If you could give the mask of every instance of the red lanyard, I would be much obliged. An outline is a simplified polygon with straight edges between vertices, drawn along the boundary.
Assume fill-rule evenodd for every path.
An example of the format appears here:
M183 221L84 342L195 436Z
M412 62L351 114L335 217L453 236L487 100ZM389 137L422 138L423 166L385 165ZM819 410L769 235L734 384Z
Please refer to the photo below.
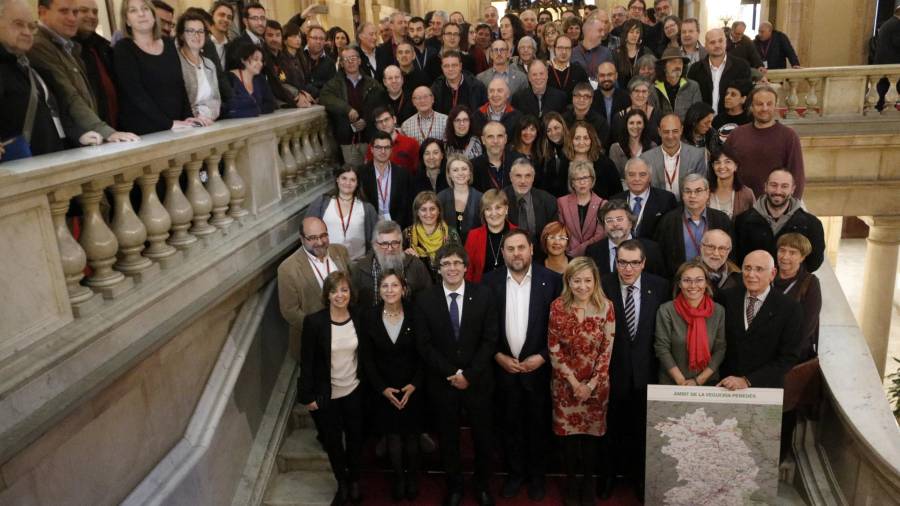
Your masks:
M432 112L431 121L429 125L427 136L425 132L421 127L421 116L417 114L417 125L419 132L422 137L422 141L429 138L434 125L435 117L434 112Z
M502 190L504 186L503 184L503 172L502 174L503 166L503 162L505 153L501 154L500 163L497 172L500 178L500 181L497 180L490 169L490 161L488 160L489 169L488 174L495 189Z
M455 108L457 104L458 100L459 92L459 88L453 89L451 87L451 108Z
M675 169L670 179L668 170L664 168L665 175L667 183L667 186L670 191L674 190L673 184L678 176L680 168L680 153L676 156L675 165Z
M405 97L401 90L401 96L400 94L399 100L395 109L394 110L395 116L400 116L400 112L402 109L405 99Z
M319 279L324 283L325 277L330 274L331 270L330 266L330 262L327 256L325 257L326 273L324 277L316 264L316 260L310 255L310 263L313 267Z
M353 210L355 202L355 195L351 199L350 210L347 217L346 223L345 223L343 214L342 209L340 203L340 198L339 196L336 202L339 215L344 238L346 241L347 232L349 228L352 217ZM379 188L380 190L380 183Z
M686 216L683 216L684 225L693 244L697 252L701 251L700 243L695 236ZM702 229L701 238L706 229L705 222Z
M381 201L386 209L389 205L388 200L388 195L390 183L390 170L391 168L389 164L388 167L385 171L384 177L382 176L377 176L377 184L379 196L380 201ZM384 186L382 186L382 181L384 181Z
M559 89L563 90L567 90L567 86L569 82L571 75L571 65L565 69L566 74L565 81L561 83L559 77L557 69L551 65L554 77L558 85Z

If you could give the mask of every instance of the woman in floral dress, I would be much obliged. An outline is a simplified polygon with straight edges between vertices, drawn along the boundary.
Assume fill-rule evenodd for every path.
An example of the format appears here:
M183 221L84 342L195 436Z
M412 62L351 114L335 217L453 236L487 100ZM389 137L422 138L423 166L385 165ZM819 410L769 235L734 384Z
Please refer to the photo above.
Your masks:
M614 307L601 290L599 270L591 258L579 257L570 262L563 276L563 293L551 306L548 340L552 372L553 428L556 435L562 436L566 476L565 506L594 505L595 483L593 476L600 438L606 433L606 415L609 392L609 366L615 327ZM578 473L584 476L580 484L575 480Z

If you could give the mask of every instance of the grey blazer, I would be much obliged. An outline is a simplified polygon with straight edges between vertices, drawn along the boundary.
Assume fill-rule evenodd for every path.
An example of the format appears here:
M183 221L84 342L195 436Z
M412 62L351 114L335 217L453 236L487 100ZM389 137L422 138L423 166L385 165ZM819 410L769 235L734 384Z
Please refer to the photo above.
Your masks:
M656 93L651 94L657 98L663 115L672 113L673 112L679 116L683 123L687 111L693 103L702 101L701 91L699 85L696 81L690 79L682 78L682 82L676 96L675 103L671 104L669 99L666 95L664 82L658 80L655 85Z
M679 184L679 188L683 187L684 178L689 174L696 173L708 178L707 169L706 153L705 149L694 147L681 141ZM651 186L666 190L664 155L662 149L662 145L640 154L640 158L644 160L650 166L651 176ZM677 201L681 200L680 193L675 194Z
M656 355L660 362L659 377L659 383L669 385L675 384L668 371L672 366L677 366L686 379L694 378L700 373L690 371L686 339L687 335L687 323L676 313L673 300L662 304L657 313L654 347ZM710 359L708 367L715 372L706 382L707 386L715 385L719 378L719 368L725 356L726 343L725 336L725 310L720 304L714 303L713 313L706 321Z
M373 232L379 216L373 205L367 202L363 201L364 211L364 222L366 249L367 253L372 247ZM335 197L329 193L318 196L314 201L310 203L305 212L304 217L315 217L322 218L330 202Z
M179 50L179 55L186 91L191 107L193 116L203 116L214 120L219 117L221 108L221 96L218 84L218 79L215 64L208 58L201 56L203 72L212 91L212 96L206 99L197 101L198 83L196 69L185 57Z

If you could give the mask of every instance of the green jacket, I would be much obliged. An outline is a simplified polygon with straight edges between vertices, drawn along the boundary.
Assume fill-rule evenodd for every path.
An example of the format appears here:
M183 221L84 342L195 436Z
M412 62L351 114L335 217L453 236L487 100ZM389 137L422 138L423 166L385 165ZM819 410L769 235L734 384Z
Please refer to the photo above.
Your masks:
M48 83L59 104L61 116L71 122L77 135L71 140L77 143L78 136L89 131L96 131L105 139L116 131L98 117L96 100L91 89L81 57L81 45L74 41L71 55L67 53L47 28L40 26L32 48L27 55L32 65Z
M342 145L351 144L354 136L349 121L348 114L351 108L348 102L346 74L342 71L338 71L333 78L326 82L321 91L319 98L319 103L326 108L337 142ZM356 139L356 142L368 142L370 135L375 130L371 115L374 109L388 104L388 97L382 85L369 76L362 74L362 82L358 85L361 87L362 105L361 109L357 111L366 121L366 128L362 135Z
M669 98L663 81L656 81L655 86L660 107L662 115L673 113L677 114L684 122L686 113L690 106L697 102L702 101L701 91L698 84L693 80L682 77L679 86L674 105Z

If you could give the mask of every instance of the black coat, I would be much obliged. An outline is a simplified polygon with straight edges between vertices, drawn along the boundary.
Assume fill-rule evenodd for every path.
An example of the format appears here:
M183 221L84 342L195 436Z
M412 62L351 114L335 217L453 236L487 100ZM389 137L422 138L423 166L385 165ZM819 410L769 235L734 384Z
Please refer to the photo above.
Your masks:
M606 155L601 154L598 159L593 163L596 176L593 188L593 192L602 198L608 200L614 195L619 193L623 190L621 180L616 165Z
M0 122L0 142L22 135L26 112L29 101L31 86L28 72L18 65L16 57L0 44L0 101L4 109L4 121ZM52 93L45 97L41 88L30 144L32 155L40 155L65 149L64 141L59 135L53 121L51 106L59 110L56 100ZM52 89L48 82L47 89Z
M548 63L548 87L552 87L564 91L567 104L571 102L573 90L575 85L581 82L588 82L589 80L586 72L582 66L577 64L570 64L566 71L559 71L554 68L551 63Z
M642 238L638 238L644 249L645 260L644 272L655 275L665 277L666 273L661 250L656 242L649 239ZM609 246L609 237L590 245L585 251L585 255L593 259L597 265L602 276L611 273L610 267Z
M500 169L499 177L492 177L492 169L486 152L472 160L474 170L473 179L473 187L482 193L492 188L501 190L510 184L509 173L512 162L523 156L513 150L507 144Z
M509 143L511 146L513 133L523 114L510 105L500 118L499 122L504 126ZM477 123L479 131L490 121L486 106L482 106L482 107L474 111L475 120Z
M458 91L456 101L456 105L465 105L472 111L474 111L487 102L487 93L485 85L478 80L469 72L463 70L463 81ZM434 98L433 110L446 114L453 108L453 92L448 85L445 77L442 75L435 79L431 87Z
M628 91L616 87L613 93L611 115L607 117L604 97L599 88L594 93L591 108L604 118L609 124L612 118L620 111L628 108L631 104L631 100Z
M539 108L537 97L533 92L530 85L519 90L512 96L511 103L514 108L524 114L529 114L539 118L546 112L551 111L562 114L567 108L569 101L563 91L548 86L541 100L541 107Z
M684 206L680 205L666 214L659 221L656 231L655 239L664 253L665 277L671 278L681 264L690 259L685 259L685 246L683 228ZM724 231L733 238L733 232L731 220L726 213L707 207L707 230L720 229ZM702 239L697 237L698 242Z
M539 167L536 167L536 177L535 186L548 192L556 198L563 196L571 192L568 181L568 170L569 162L562 151L562 145L556 146L551 144L552 148L552 153L545 155L543 162Z
M493 292L485 286L465 282L464 296L458 302L462 312L458 339L454 337L450 319L449 310L442 282L418 294L414 313L417 348L426 368L426 384L433 401L439 402L448 397L455 388L446 380L460 369L469 384L467 391L470 397L490 397L493 387L493 357L497 347L498 325Z
M874 64L896 64L900 63L900 18L893 16L883 23L876 34L876 49L874 59Z
M333 78L336 73L336 63L334 59L325 52L323 52L322 56L314 62L310 57L308 52L305 48L300 55L301 66L306 79L306 85L304 89L313 97L318 98L321 90L328 81Z
M225 63L220 60L219 55L211 38L208 38L202 50L203 56L210 59L215 66L217 81L219 88L220 97L222 104L226 103L230 100L234 93L228 78L229 73L225 68Z
M304 319L301 337L300 366L300 374L298 380L298 402L302 404L308 404L315 401L320 409L325 407L331 399L331 327L330 310L326 308L315 313L310 314ZM351 312L354 327L358 336L363 328L362 319L355 314ZM361 378L363 373L359 369L356 374Z
M413 196L411 177L407 171L391 163L390 192L390 200L389 207L391 218L403 227L409 226L411 222L411 209ZM377 185L377 179L373 163L369 163L359 172L360 183L365 194L378 211L379 195Z
M603 115L591 108L586 115L583 121L585 121L593 126L605 150L610 146L611 131L609 123ZM576 117L572 107L568 107L562 114L563 118L567 126L571 131L576 120Z
M787 68L786 59L791 66L795 65L799 66L799 59L787 35L781 31L773 30L770 40L766 42L761 41L758 36L754 40L754 44L763 62L765 62L768 69L783 69Z
M560 275L536 263L533 263L526 338L519 355L520 362L533 355L541 355L546 363L534 371L528 373L510 374L501 367L495 366L496 378L500 389L520 383L524 389L531 392L549 389L550 365L547 337L550 307L551 303L560 295L562 287L562 279ZM512 355L506 334L505 323L507 271L506 266L501 266L484 275L483 284L490 288L496 301L497 317L499 324L497 347L495 351L511 356Z
M382 81L384 70L388 65L397 65L397 61L395 55L394 45L390 42L383 43L377 46L375 50L375 54L377 65L376 75L375 78L380 82Z
M729 86L737 81L745 80L750 82L751 76L751 70L748 62L738 57L729 55L726 59L725 66L720 79L719 87L718 112L724 111L724 97ZM712 104L712 100L713 84L709 61L708 57L691 65L687 73L687 77L697 82L700 87L702 100L708 104Z
M624 316L616 318L616 329L609 369L611 396L620 399L630 398L633 391L646 389L647 385L655 382L659 368L654 349L656 312L660 306L672 298L669 283L665 278L644 272L640 277L640 311L638 317L636 336L631 336ZM620 282L617 274L613 273L602 276L602 287L607 297L613 302L615 315L625 315Z
M671 192L650 186L649 191L649 195L647 201L642 203L643 211L639 221L634 227L635 236L640 238L654 239L657 226L660 219L667 213L679 205L675 197ZM612 200L622 200L628 203L629 192L625 191L612 197Z
M812 250L803 262L808 272L813 272L819 268L824 261L825 243L823 225L818 218L802 209L798 209L789 219L776 236L765 218L754 208L750 208L736 217L735 222L735 257L739 264L747 254L755 250L766 250L775 258L777 251L776 243L779 237L787 233L798 233L806 237L810 242Z
M547 192L538 188L532 188L531 193L532 205L534 209L535 229L531 231L531 238L533 243L539 244L540 236L545 225L550 222L558 220L558 210L556 198ZM504 188L509 204L508 220L521 229L522 218L519 214L518 199L514 189L511 185Z
M95 32L93 32L86 37L77 37L77 41L82 45L81 56L85 69L85 74L96 99L98 117L111 126L116 123L117 118L111 118L109 104L110 99L101 84L101 71L105 71L115 89L115 76L112 65L113 57L112 47L110 42ZM217 54L214 62L218 61Z
M743 285L720 292L717 300L725 309L726 354L720 368L720 374L723 378L729 376L746 377L754 388L779 388L783 386L784 376L799 360L799 348L802 336L803 312L799 303L775 289L771 289L748 329L744 328L744 298L746 291Z
M367 125L365 129L355 135L352 129L347 113L350 109L348 87L350 82L343 71L335 74L333 78L324 85L319 96L319 103L325 107L329 117L329 121L335 136L335 140L340 144L350 144L354 142L367 142L374 131L374 122L371 117L372 111L380 106L386 106L388 102L387 94L382 86L372 78L362 73L361 80L357 86L360 88L361 104L357 111L366 121Z

